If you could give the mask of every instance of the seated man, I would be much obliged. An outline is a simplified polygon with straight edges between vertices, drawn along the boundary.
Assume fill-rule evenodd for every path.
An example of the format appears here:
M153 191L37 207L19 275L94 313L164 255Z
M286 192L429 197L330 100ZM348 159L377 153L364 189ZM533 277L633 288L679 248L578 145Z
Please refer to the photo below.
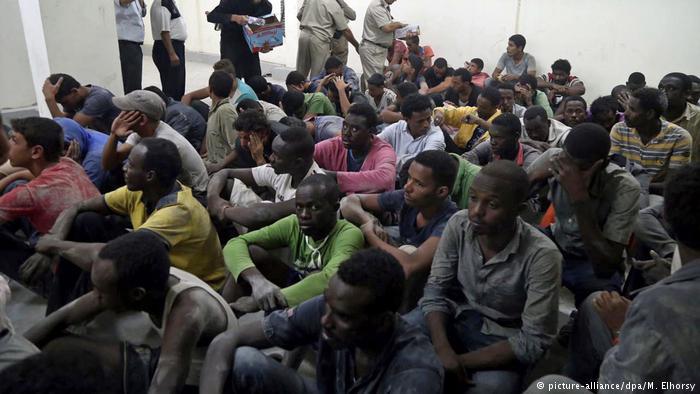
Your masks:
M481 142L488 139L491 123L495 118L501 114L499 108L501 101L501 97L500 92L496 89L491 87L487 87L479 94L476 106L446 107L436 108L434 111L436 125L444 124L459 129L453 138L456 146L460 151L455 153L463 153L472 149Z
M166 107L164 117L164 121L189 141L198 152L206 135L207 120L196 110L190 106L186 105L167 96L162 90L155 86L149 86L143 89L149 91L156 93L164 102Z
M235 122L234 126L237 131L238 136L235 141L235 146L232 152L234 159L232 162L234 168L251 168L264 165L269 163L272 152L272 143L277 135L272 129L270 124L263 113L255 110L247 110L240 113Z
M691 91L688 97L688 102L694 105L700 105L700 77L693 75L688 75L691 80Z
M646 87L646 82L644 73L638 72L634 72L629 75L628 79L625 84L628 89L630 93L636 92L636 91Z
M283 386L286 393L343 393L350 392L375 393L402 392L442 393L442 369L427 337L405 321L396 313L400 304L404 286L403 274L400 266L392 256L375 248L357 252L341 265L322 295L309 300L294 308L269 314L261 321L254 321L220 335L213 342L208 351L200 383L200 393L222 393L227 385L234 390L249 393L278 393ZM319 347L315 382L256 350L277 346L287 349L315 344Z
M266 117L269 122L279 122L283 118L287 116L281 108L276 105L267 102L262 100L242 99L236 106L236 110L238 114L241 114L242 112L250 109L255 110L261 113Z
M191 190L176 180L182 166L175 144L167 140L158 138L145 138L131 152L125 166L126 186L109 193L80 202L65 210L53 226L48 237L53 239L74 241L79 243L106 242L126 232L126 224L116 219L113 215L127 216L131 227L137 232L146 231L156 234L159 240L168 247L172 265L197 276L215 289L221 289L225 278L225 268L218 237L206 210L193 196ZM53 293L49 300L49 311L53 311L84 292L87 282L87 269L84 265L75 266L61 259L56 271Z
M524 74L517 80L517 84L515 86L516 98L516 102L528 108L534 105L538 105L544 108L550 118L554 117L554 114L548 102L546 94L538 89L537 79L533 76L528 74Z
M325 95L329 99L333 106L336 114L343 116L347 115L347 111L352 103L351 100L361 100L362 102L366 102L364 97L360 92L353 93L349 85L340 77L331 77L326 85L326 91Z
M104 190L104 188L111 186L109 172L102 169L101 164L103 148L106 143L108 138L105 134L89 129L85 129L72 119L58 117L53 120L60 125L63 130L64 143L67 148L65 155L81 165L92 182L100 190Z
M522 137L523 143L534 147L541 152L543 152L552 147L556 147L561 148L571 128L555 119L548 118L545 109L539 106L532 106L525 111L523 118Z
M527 144L520 143L519 140L521 136L522 126L519 119L515 115L507 113L499 115L492 121L489 133L490 135L489 140L482 142L473 149L467 152L463 156L470 162L480 166L484 166L492 161L505 160L513 161L520 167L527 170L532 163L539 157L540 153L537 149Z
M409 177L404 189L380 194L352 195L345 198L341 203L341 211L344 217L361 227L363 233L368 244L392 254L402 266L409 281L404 298L402 310L410 310L421 296L434 254L446 223L458 209L450 197L457 174L457 164L447 152L433 150L421 152L413 159L408 170ZM375 217L386 213L398 214L398 236L390 238L376 221Z
M326 174L336 179L340 188L340 193L374 193L393 190L396 176L396 155L391 145L376 136L377 117L372 107L367 104L354 104L350 108L344 121L342 135L316 144L314 154L314 159Z
M283 95L282 102L282 110L289 116L294 116L302 120L319 115L336 115L335 107L328 97L322 93L302 93L298 91L290 90Z
M413 83L405 82L395 86L396 96L394 103L389 105L379 113L379 118L380 122L387 125L396 123L404 119L400 111L401 106L405 97L418 92L418 88Z
M401 104L401 113L404 119L385 128L378 136L392 146L397 156L397 172L401 169L404 164L419 153L428 150L444 150L445 143L442 131L431 122L432 108L432 103L429 97L418 94L413 94L406 97Z
M517 215L525 208L529 185L526 172L510 161L497 161L487 165L477 174L471 186L469 208L455 214L446 225L433 260L430 274L420 306L405 318L430 333L433 345L446 370L446 385L463 388L469 383L468 393L519 393L523 375L545 352L556 334L558 309L561 256L556 247L541 231L523 221Z
M72 118L81 125L108 134L113 121L119 114L119 110L112 102L113 94L106 89L95 85L82 85L71 76L66 74L51 74L44 83L42 90L47 105L52 117L67 117ZM62 106L63 110L59 109L58 104Z
M515 84L507 82L502 82L497 85L497 87L501 96L501 104L499 109L503 113L512 113L518 117L522 119L525 113L526 108L516 103L515 102ZM546 118L546 112L545 115Z
M315 116L302 121L300 119L292 117L287 117L287 123L291 119L299 120L301 127L305 127L316 143L337 137L341 135L344 120L341 116L329 115L327 116Z
M601 126L609 132L615 124L624 120L624 114L619 112L619 102L611 95L599 97L591 103L590 108L591 122L595 123Z
M566 370L569 376L587 384L596 378L600 388L597 393L609 394L621 391L616 388L608 388L604 385L629 385L653 388L653 391L667 393L693 391L700 379L696 366L700 353L700 304L696 302L700 294L700 243L697 235L700 231L700 215L696 203L700 197L700 166L695 164L683 167L670 177L665 190L664 208L670 228L677 238L680 252L681 268L670 276L641 293L632 302L616 293L602 292L591 295L580 309L572 338L576 345L576 351L572 352ZM547 377L544 382L575 383L562 377ZM526 393L541 393L532 386ZM589 393L584 390L575 391L571 390L566 392Z
M571 75L571 65L568 60L562 59L557 59L551 66L551 73L541 75L538 81L538 88L548 91L547 95L551 106L555 111L565 98L569 96L582 96L586 91L584 83L580 79L575 76Z
M528 53L524 52L526 41L525 37L519 34L515 34L508 39L506 52L502 54L492 74L493 79L499 81L517 81L522 75L530 75L534 78L536 71L536 61L534 57Z
M238 116L236 109L231 104L229 98L233 84L233 79L230 75L223 71L214 71L209 78L209 96L212 102L209 113L205 141L206 143L203 152L206 152L205 166L209 174L220 171L222 169L230 166L235 160L235 142L238 136L234 124Z
M566 126L573 127L579 124L587 121L588 114L587 111L587 103L581 96L567 96L560 105L561 113L561 120Z
M439 58L435 60L434 64L425 70L424 77L429 88L427 94L432 94L441 93L448 89L451 85L451 78L454 73L454 69L448 67L447 59Z
M323 172L313 159L314 143L306 129L298 127L292 127L277 134L272 143L272 153L269 157L271 163L253 168L225 169L215 174L210 181L207 198L208 202L207 206L211 215L221 221L230 221L246 227L259 228L273 223L295 212L295 197L296 189L302 180L311 175ZM272 204L263 202L262 198L248 187L260 188L265 187L271 188L273 193ZM226 184L229 179L233 181L232 185Z
M285 82L287 91L297 91L302 93L306 93L312 91L310 88L310 83L305 76L301 73L297 71L291 71L287 76Z
M545 152L528 170L530 179L533 184L549 179L550 192L549 198L555 208L555 222L548 230L564 256L562 279L565 287L572 291L577 306L591 293L601 290L620 291L624 269L623 252L628 242L638 215L640 188L639 184L627 170L607 161L611 143L608 134L600 125L584 123L575 127L569 132L562 149L553 148Z
M393 91L385 87L385 79L383 75L377 73L368 78L367 83L367 90L365 91L365 95L369 103L378 115L388 107L394 103L396 99L396 93Z
M241 79L237 77L235 67L229 59L221 59L214 64L213 67L214 71L223 71L230 75L233 80L233 87L232 87L230 100L234 105L244 99L251 99L256 100L258 99L252 88ZM187 105L191 105L194 100L202 100L209 97L209 87L204 87L188 93L182 96L181 102Z
M118 379L119 392L143 392L171 393L181 391L186 384L196 385L199 378L199 367L209 342L220 333L236 328L238 324L226 301L206 284L196 277L171 266L166 246L159 236L150 231L139 230L122 236L106 244L84 244L48 239L40 241L40 250L59 254L90 271L94 289L73 302L50 314L26 332L25 337L40 347L58 351L72 347L88 349L100 358L100 363L106 370L125 379ZM145 345L122 342L99 341L73 336L62 336L70 326L86 324L101 313L108 310L113 312L138 311L147 313L154 330L160 335L162 346L154 349Z
M83 200L99 196L99 192L80 165L71 160L62 157L64 144L62 129L57 123L49 119L34 117L12 120L13 133L9 143L9 159L11 165L28 169L35 178L25 184L20 185L0 196L0 263L0 271L14 279L19 279L19 267L33 252L33 245L36 239L31 240L32 248L14 236L15 230L5 224L20 219L26 219L32 227L27 237L34 236L33 232L47 234L63 210Z
M324 71L317 75L311 78L311 84L309 89L316 92L323 92L323 87L327 85L326 81L332 77L339 77L349 86L352 92L360 92L360 81L358 76L352 68L345 66L341 60L336 57L332 56L325 61Z
M399 84L404 82L408 82L414 84L421 94L427 94L428 86L421 72L423 64L420 58L413 54L409 54L408 57L403 60L401 64L400 73L392 77L392 84Z
M430 46L420 46L420 37L417 35L412 35L405 38L407 49L403 56L403 59L407 59L411 54L418 56L423 62L423 68L419 71L421 74L432 66L432 59L434 56L434 52Z
M480 88L484 88L486 80L491 76L487 73L483 72L484 64L483 60L479 58L472 58L469 62L465 62L465 68L471 73L472 77L472 84Z
M254 76L246 80L251 88L252 88L259 99L276 106L280 106L283 94L286 93L286 89L279 85L270 83L262 76Z
M644 168L652 178L649 190L651 194L661 194L663 190L663 182L669 172L690 162L692 139L689 133L684 129L661 118L666 107L667 101L665 94L657 89L649 88L643 88L631 94L625 114L625 121L615 124L610 133L610 138L612 142L610 153L622 154L627 160Z
M686 74L680 73L670 73L663 77L659 84L659 89L665 93L668 100L668 104L667 108L664 112L662 119L674 124L688 131L692 138L691 158L693 162L700 162L700 108L687 102L687 99L691 92L692 86L692 81Z
M184 185L192 188L194 196L200 198L205 194L208 181L206 168L199 154L189 142L180 134L161 120L165 111L165 104L158 95L152 92L143 90L135 90L124 96L113 98L113 102L122 112L112 125L111 132L102 154L102 167L107 170L113 170L121 167L133 148L144 138L151 137L166 139L176 144L182 166L182 171L178 178ZM119 139L127 138L124 143L119 144Z
M225 262L235 281L232 308L242 314L263 310L269 312L276 309L295 306L324 292L330 277L334 274L342 262L364 246L364 240L359 229L347 221L337 219L340 192L336 183L326 175L316 174L303 180L297 189L295 198L296 214L288 216L268 226L230 240L224 248ZM290 254L286 259L271 251L279 248L289 248Z
M451 103L451 105L460 107L469 106L476 106L477 99L482 90L481 88L477 87L472 84L472 75L466 68L458 68L454 73L450 80L452 86L445 91L445 101Z

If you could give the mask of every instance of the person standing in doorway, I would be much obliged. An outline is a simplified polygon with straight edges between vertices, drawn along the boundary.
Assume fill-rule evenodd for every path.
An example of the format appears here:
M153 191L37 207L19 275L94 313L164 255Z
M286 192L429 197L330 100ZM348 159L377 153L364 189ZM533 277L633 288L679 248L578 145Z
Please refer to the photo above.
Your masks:
M144 0L114 0L117 32L124 93L124 95L134 90L140 90L142 82L142 71L143 55L141 47L143 43L145 32L143 20L146 14L147 10Z
M185 64L185 43L187 36L186 24L174 0L154 0L151 11L151 26L154 43L152 53L153 61L159 72L163 92L168 96L179 101L185 93L185 79L186 75Z

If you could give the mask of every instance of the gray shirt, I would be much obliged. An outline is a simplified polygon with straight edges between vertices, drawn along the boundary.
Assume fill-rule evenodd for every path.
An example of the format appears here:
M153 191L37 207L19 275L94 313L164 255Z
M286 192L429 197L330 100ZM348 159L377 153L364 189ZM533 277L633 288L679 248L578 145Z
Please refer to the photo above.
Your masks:
M481 166L483 166L494 160L494 158L490 142L488 140L481 143L471 150L465 153L463 157L472 163ZM515 162L524 169L527 170L532 163L540 156L540 152L536 149L526 144L519 144L522 151L522 162L518 162L518 158L517 156Z
M432 124L426 134L415 138L411 135L406 121L402 120L385 128L378 136L393 146L397 156L397 172L399 172L405 163L414 157L419 153L426 150L445 150L445 145L444 136L440 128Z
M536 362L548 347L556 334L562 257L556 246L540 231L518 218L516 234L506 247L485 263L474 229L468 218L468 210L462 210L451 217L444 231L432 263L431 271L420 306L425 315L431 312L443 312L453 317L466 310L478 311L484 317L481 332L487 335L495 335L507 338L518 360L527 364Z
M391 15L389 5L383 0L372 0L367 8L364 21L363 33L362 37L363 39L388 48L392 46L394 38L394 32L388 33L381 30L382 27L388 25L393 21L393 17Z
M527 72L536 70L536 61L534 57L528 53L524 53L524 55L520 63L516 64L512 58L507 53L503 53L499 59L496 68L503 70L502 75L515 75L519 76Z

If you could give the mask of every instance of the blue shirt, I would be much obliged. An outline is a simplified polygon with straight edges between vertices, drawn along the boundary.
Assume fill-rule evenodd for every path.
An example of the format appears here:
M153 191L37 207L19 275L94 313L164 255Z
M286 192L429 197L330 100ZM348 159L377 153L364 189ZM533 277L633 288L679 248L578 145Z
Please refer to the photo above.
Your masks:
M241 101L245 99L249 99L257 101L258 98L253 89L241 79L237 77L238 86L237 90L234 95L233 100L236 105Z
M103 170L101 163L103 148L109 137L105 134L90 129L86 129L73 120L68 118L53 118L62 128L64 133L64 142L69 143L74 140L78 143L81 152L80 156L82 160L81 164L89 178L99 190L108 177L108 172Z

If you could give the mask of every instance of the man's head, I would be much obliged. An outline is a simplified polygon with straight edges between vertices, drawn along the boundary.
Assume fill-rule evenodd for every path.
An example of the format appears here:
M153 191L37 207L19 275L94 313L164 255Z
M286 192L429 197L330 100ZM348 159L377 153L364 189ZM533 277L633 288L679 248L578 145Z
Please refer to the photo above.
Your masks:
M305 76L301 73L297 71L292 71L287 75L285 83L288 91L293 91L304 92L308 87L310 83Z
M378 123L378 118L373 108L369 104L360 103L352 105L349 109L344 121L342 131L342 137L343 145L346 149L350 149L354 151L367 152L371 144L373 136L376 132L376 127Z
M415 156L408 169L408 179L404 186L404 197L406 204L419 209L432 206L441 205L445 199L449 198L457 173L457 164L448 153L440 150L430 150L421 152Z
M134 131L139 134L149 125L153 127L157 125L162 118L165 112L165 102L155 93L151 91L141 90L134 90L126 95L119 97L113 97L112 102L117 108L123 111L138 111L141 115L137 123L134 127Z
M472 74L465 68L458 68L454 73L451 79L452 88L459 92L463 92L471 86Z
M403 59L401 67L401 72L405 75L417 76L420 71L422 70L423 66L423 60L418 56L412 53L409 53L408 57Z
M340 98L339 91L334 83L330 83L326 85L327 89L326 95L332 103L340 103ZM352 102L353 98L352 97L352 88L349 84L345 89L345 93L348 100Z
M631 92L629 88L625 85L616 85L611 91L611 96L615 98L618 102L618 105L617 112L623 112L626 110L625 109L622 102L623 102L622 98L623 96L631 94Z
M145 230L137 230L110 241L103 247L91 269L91 279L95 290L99 295L102 303L106 308L117 311L132 310L142 310L145 299L156 299L164 296L167 290L166 286L169 277L170 261L166 245L163 240L153 233Z
M667 99L664 93L657 89L651 88L643 88L636 91L631 94L627 108L625 111L625 123L630 127L639 128L657 121L667 109Z
M332 56L327 59L325 63L324 68L326 75L333 74L341 77L343 76L344 66L343 62L339 58Z
M296 215L298 219L301 231L306 235L318 240L327 236L334 227L337 221L337 213L339 206L340 192L337 184L330 176L323 174L314 174L302 180L297 188L295 197L296 211Z
M434 62L432 68L436 76L443 78L447 76L448 70L448 64L446 60L446 59L442 58L437 58Z
M587 113L587 104L585 100L580 96L569 96L565 98L564 103L562 103L564 111L564 119L563 123L570 127L577 125L586 121Z
M508 44L506 50L508 56L512 57L523 53L526 43L525 37L519 34L516 34L509 37Z
M357 348L380 347L386 339L384 335L393 328L397 312L402 300L405 281L403 270L397 260L390 254L375 248L358 250L347 260L341 264L336 274L331 279L324 293L326 304L325 312L321 320L323 340L335 348Z
M612 95L599 97L593 101L590 107L591 117L592 122L600 125L610 132L615 123L617 123L617 111L619 107L618 101Z
M562 85L566 84L570 75L571 71L571 65L568 60L564 59L558 59L551 65L553 81L555 84Z
M532 75L525 73L519 77L516 85L516 89L527 89L531 92L533 99L537 93L538 83L536 78Z
M261 104L257 100L249 99L244 99L236 104L236 113L240 114L246 111L256 111L260 113L264 114L264 109Z
M692 89L692 81L686 74L678 72L666 74L659 83L658 88L661 91L666 95L668 102L668 107L676 109L685 109L687 101Z
M513 113L515 96L515 85L509 82L502 82L498 84L498 90L500 94L501 98L500 111L506 113Z
M70 75L61 73L49 75L48 80L55 85L62 77L62 82L55 97L57 103L61 104L66 111L76 111L83 103L85 99L80 93L81 84Z
M528 195L529 183L526 172L511 160L499 160L491 162L484 166L476 176L469 190L468 215L475 234L486 236L497 236L512 230L521 211L526 208L526 200Z
M590 169L597 161L606 160L609 154L611 144L609 134L602 126L594 123L582 123L572 128L567 137L564 143L563 152L580 170L584 171Z
M423 135L427 133L431 126L432 108L432 103L429 97L416 93L414 93L404 98L401 107L401 114L406 121L410 132L414 137Z
M146 87L143 90L149 91L154 93L158 95L163 101L165 104L166 102L166 107L169 100L168 96L159 88L153 85Z
M218 71L214 71L211 75L208 82L209 95L213 100L218 99L222 99L227 98L231 95L233 87L233 79L230 74L220 70Z
M291 174L303 170L307 170L313 160L314 148L314 140L306 129L299 127L292 127L279 133L272 142L272 154L270 157L270 163L276 174Z
M636 91L646 86L646 82L644 74L640 72L634 72L630 74L626 83L626 87L632 92Z
M682 261L684 263L689 262L683 257L688 255L684 248L691 249L695 255L700 254L700 218L700 182L700 164L695 163L677 169L667 181L664 190L664 217L670 226L672 231L679 243Z
M688 100L690 103L695 105L700 104L700 77L693 75L688 75L691 80L691 91L689 95Z
M170 190L174 185L178 176L182 170L182 162L176 146L173 142L160 138L149 137L141 140L140 143L133 147L124 166L124 177L127 188L131 191L155 190L162 189Z
M483 119L488 119L495 114L499 107L501 103L501 95L499 90L493 87L485 87L479 95L477 99L477 112L479 117Z
M271 137L271 126L264 114L256 110L243 110L239 115L235 122L234 126L238 132L238 137L242 148L249 149L251 135L254 135L262 141L263 145L267 144Z
M294 116L300 119L303 119L306 113L305 96L301 91L295 90L290 90L285 92L282 98L281 104L284 111L288 116Z
M369 95L373 98L378 99L382 97L384 93L385 85L385 80L384 76L378 73L375 73L367 79L367 86Z
M418 93L419 90L415 84L410 82L404 82L399 84L395 87L397 96L395 103L400 106L403 102L404 98L405 98L412 94Z
M60 125L50 119L37 117L27 117L29 118L15 119L11 120L12 131L10 142L9 158L10 164L16 167L30 168L34 163L43 164L54 163L58 162L63 153L64 143L63 131Z
M417 54L417 56L420 52L420 40L419 36L415 35L414 36L410 36L405 39L407 47L409 51L409 53Z
M472 58L468 64L467 70L473 75L475 75L479 73L483 70L484 64L483 60L479 58Z
M535 105L536 106L529 107L525 112L523 116L523 124L528 137L532 140L536 141L547 142L549 138L549 129L551 124L546 111L543 107Z
M495 118L492 122L492 126L489 131L490 137L490 142L493 155L497 155L504 158L517 154L520 135L522 127L518 117L511 113L504 113Z
M216 71L221 71L225 72L231 76L234 80L237 76L236 75L236 71L235 67L232 62L228 59L222 59L213 64L213 69Z

